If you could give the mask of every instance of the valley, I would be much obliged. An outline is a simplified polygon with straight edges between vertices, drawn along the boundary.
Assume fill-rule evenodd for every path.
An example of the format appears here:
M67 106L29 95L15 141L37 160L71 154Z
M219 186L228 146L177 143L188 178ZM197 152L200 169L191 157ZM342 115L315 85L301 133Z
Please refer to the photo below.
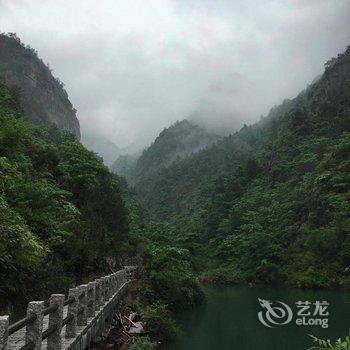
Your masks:
M140 348L131 345L129 349L174 349L231 349L233 344L241 349L307 349L312 343L309 333L317 337L337 339L346 336L348 328L350 273L350 46L325 63L324 72L294 98L285 100L255 123L247 124L228 135L219 135L180 115L178 121L163 129L150 145L142 150L128 154L113 142L96 135L82 136L75 110L62 83L31 47L24 45L15 33L2 33L0 39L0 278L1 313L15 319L23 315L26 303L32 299L45 300L52 293L64 293L70 288L131 265L140 267L140 287L131 302L147 326L147 337L139 338ZM289 309L272 307L273 302L291 306L303 300L312 303L327 301L330 307L329 327L322 327L322 323L301 327L289 320L278 324L280 332L272 332L267 321L260 322L259 315L265 307L267 315L283 318Z

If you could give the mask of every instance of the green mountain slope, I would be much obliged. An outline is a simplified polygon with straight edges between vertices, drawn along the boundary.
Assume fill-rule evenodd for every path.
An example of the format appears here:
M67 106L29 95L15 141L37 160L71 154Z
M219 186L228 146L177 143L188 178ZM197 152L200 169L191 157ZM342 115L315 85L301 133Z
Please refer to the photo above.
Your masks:
M350 286L349 266L350 262L350 193L350 46L345 52L327 63L324 75L297 97L271 110L270 114L255 125L244 128L210 148L185 159L179 160L168 167L142 179L135 185L140 200L151 216L168 221L178 230L177 240L197 257L197 268L209 271L209 277L222 281L281 282L307 287Z
M37 124L46 125L53 123L60 129L70 131L79 139L80 137L80 129L79 122L76 116L76 112L68 98L62 82L52 76L51 71L38 56L36 51L28 46L24 46L15 34L0 34L0 77L11 89L13 94L18 97L18 100L26 118Z
M147 148L138 159L133 169L128 169L127 173L129 182L134 183L141 179L149 176L160 169L168 167L171 164L178 159L184 158L205 148L210 146L220 138L216 135L208 132L202 128L193 124L187 120L183 120L177 122L168 128L164 129L155 140L150 147ZM122 158L114 164L114 168L118 172L120 166L125 165L125 158Z
M70 284L89 274L104 270L115 263L127 240L128 218L116 178L108 170L97 156L83 147L72 134L59 131L55 126L48 129L33 125L22 117L19 112L20 108L7 87L0 82L0 263L0 280L2 281L0 290L1 310L6 307L5 303L12 299L24 301L30 299L47 297L48 293L62 291Z

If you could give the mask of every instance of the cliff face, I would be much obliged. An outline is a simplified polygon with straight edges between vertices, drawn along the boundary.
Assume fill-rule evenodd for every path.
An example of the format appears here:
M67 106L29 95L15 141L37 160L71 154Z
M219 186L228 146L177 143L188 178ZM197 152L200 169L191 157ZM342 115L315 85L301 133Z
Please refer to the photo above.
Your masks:
M20 105L27 118L34 123L42 125L47 125L51 123L56 124L59 129L70 131L80 140L80 129L79 122L76 116L76 111L73 107L64 88L63 83L53 76L50 70L37 55L36 51L29 47L25 47L14 34L0 34L0 77L10 88L19 100Z

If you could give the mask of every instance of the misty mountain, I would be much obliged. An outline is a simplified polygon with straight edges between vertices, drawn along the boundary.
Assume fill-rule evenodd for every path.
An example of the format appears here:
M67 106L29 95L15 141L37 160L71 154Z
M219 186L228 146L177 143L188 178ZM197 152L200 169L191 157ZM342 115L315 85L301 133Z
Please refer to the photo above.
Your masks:
M50 69L38 56L36 51L29 46L25 46L15 34L12 33L8 34L0 34L0 77L6 84L11 89L12 93L19 102L20 106L24 114L31 122L42 125L47 125L54 123L59 129L71 131L80 140L80 129L79 122L76 116L76 111L69 100L68 96L61 81L53 76Z
M350 45L346 51L326 63L324 74L294 99L286 100L280 105L273 108L268 115L252 126L245 126L238 132L223 139L211 147L182 159L178 159L169 166L140 179L135 186L140 201L151 217L166 221L173 226L178 239L194 255L197 267L207 269L206 277L220 283L246 282L253 283L286 283L301 287L348 287L350 282L347 270L350 254L350 223L348 219L350 187Z
M162 131L152 144L144 151L136 162L134 168L127 170L130 182L134 182L148 176L162 168L168 167L171 164L178 159L184 158L205 148L210 146L220 139L218 135L208 132L204 129L192 123L185 119L186 120L179 121ZM116 170L120 169L120 165L126 165L125 160L130 164L130 159L122 158L116 163L114 167Z
M130 178L132 172L135 167L138 160L141 154L141 152L137 152L139 153L121 155L114 161L110 168L112 172L116 173L126 178Z
M113 162L121 153L121 149L114 143L96 134L82 134L82 142L85 147L93 151L103 158L104 163L109 167Z

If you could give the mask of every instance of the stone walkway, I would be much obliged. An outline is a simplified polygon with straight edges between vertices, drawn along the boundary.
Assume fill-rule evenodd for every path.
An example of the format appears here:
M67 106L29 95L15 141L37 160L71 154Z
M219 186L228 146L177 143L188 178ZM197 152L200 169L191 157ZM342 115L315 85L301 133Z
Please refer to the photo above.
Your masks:
M96 314L94 317L87 317L87 325L81 326L77 326L77 333L76 337L72 338L65 338L65 326L63 327L61 332L62 340L62 350L68 349L73 342L78 338L84 334L99 318L101 314L112 300L118 298L122 294L123 290L129 283L127 282L122 286L121 286L115 294L107 301L104 304ZM25 345L25 327L9 336L7 346L7 350L17 350ZM43 326L43 332L48 328L49 321L49 317L48 315L44 317ZM47 346L47 339L42 342L42 349L46 350ZM67 317L68 306L64 306L64 314L63 318Z

